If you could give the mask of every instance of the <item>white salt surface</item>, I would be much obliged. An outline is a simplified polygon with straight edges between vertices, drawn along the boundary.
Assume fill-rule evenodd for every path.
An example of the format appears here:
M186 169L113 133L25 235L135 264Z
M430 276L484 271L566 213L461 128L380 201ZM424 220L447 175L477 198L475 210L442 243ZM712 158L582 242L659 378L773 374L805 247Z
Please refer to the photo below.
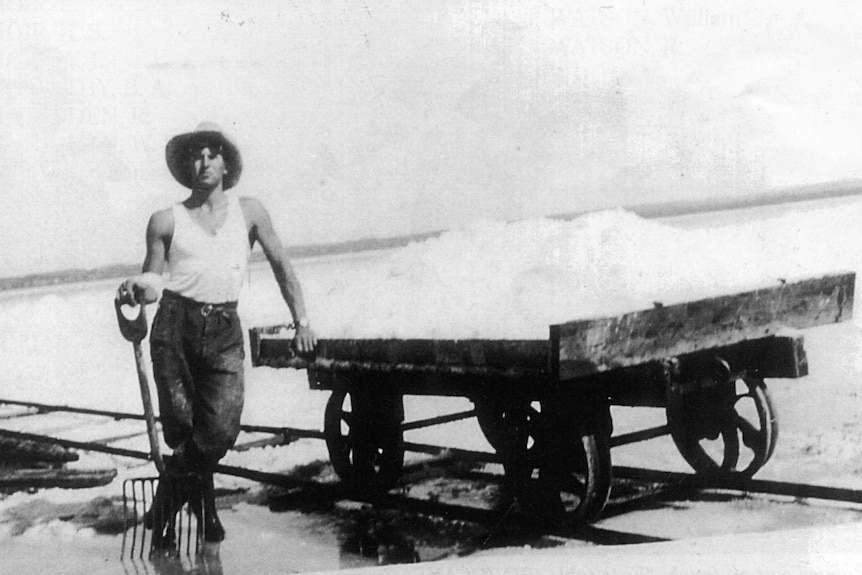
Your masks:
M858 525L843 525L824 530L806 529L792 529L778 532L698 538L690 540L613 547L613 552L598 548L530 550L513 550L509 553L482 554L461 559L414 565L399 565L349 570L350 575L384 574L389 575L528 575L549 575L579 573L598 575L640 574L645 573L714 575L748 573L792 575L829 575L858 574L861 566L857 544L862 530ZM764 553L763 549L771 549L772 553Z
M394 252L374 266L322 286L310 280L309 299L316 327L322 337L374 338L509 339L548 338L548 325L579 319L618 314L651 307L657 300L667 305L776 284L778 280L858 267L862 257L848 246L859 245L859 234L854 228L862 213L862 204L842 209L823 209L769 221L704 230L683 230L622 211L597 212L569 222L540 219L514 223L482 222Z

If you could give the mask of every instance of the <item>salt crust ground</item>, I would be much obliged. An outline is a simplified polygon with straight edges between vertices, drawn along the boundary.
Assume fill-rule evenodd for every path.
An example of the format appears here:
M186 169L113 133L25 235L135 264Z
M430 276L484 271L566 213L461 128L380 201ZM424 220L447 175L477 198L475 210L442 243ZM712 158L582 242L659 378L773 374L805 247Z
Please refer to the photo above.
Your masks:
M695 574L702 575L737 573L826 575L857 574L862 570L862 525L853 524L821 529L798 529L766 533L712 537L662 543L644 544L606 549L559 549L537 550L524 553L515 549L450 561L412 565L400 565L342 571L338 573L411 574L531 575L544 575L582 573L593 575L631 573Z
M536 550L513 548L480 553L471 557L427 563L315 572L349 574L471 574L480 575L582 573L593 575L631 573L697 574L702 575L737 573L821 575L858 574L862 568L862 524L848 524L823 528L804 528L765 533L719 536L609 548L564 548ZM71 575L100 575L135 572L135 562L121 563L115 554L119 544L113 537L101 542L79 538L54 540L49 549L41 538L23 537L2 543L3 573L53 573ZM224 573L255 573L271 575L294 572L301 563L301 553L331 553L331 549L302 549L294 553L289 568L279 567L279 560L260 555L261 545L284 546L271 555L285 554L297 549L296 542L275 535L243 550L222 548ZM337 568L337 558L332 558L333 569Z

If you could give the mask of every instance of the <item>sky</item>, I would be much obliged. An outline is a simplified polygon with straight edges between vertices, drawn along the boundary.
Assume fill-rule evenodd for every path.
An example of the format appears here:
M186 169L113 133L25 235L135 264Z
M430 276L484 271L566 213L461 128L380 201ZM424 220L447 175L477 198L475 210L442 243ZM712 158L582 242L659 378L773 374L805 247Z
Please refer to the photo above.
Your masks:
M244 158L243 177L235 192L263 200L285 244L323 243L461 227L480 220L506 220L663 201L737 196L800 185L860 178L862 41L854 27L862 9L846 2L621 2L420 0L209 2L31 2L9 0L0 5L0 183L4 189L0 223L0 276L143 261L145 224L150 213L186 197L164 165L166 140L207 120L221 124L238 142Z

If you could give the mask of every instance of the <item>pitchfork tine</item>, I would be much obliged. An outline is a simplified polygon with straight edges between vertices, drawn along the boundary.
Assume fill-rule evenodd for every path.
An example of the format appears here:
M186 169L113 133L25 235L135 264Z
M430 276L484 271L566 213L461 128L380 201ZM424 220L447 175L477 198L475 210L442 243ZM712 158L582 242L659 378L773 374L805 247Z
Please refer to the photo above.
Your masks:
M183 535L182 527L183 529L183 519L182 506L178 509L174 509L174 503L177 499L175 495L170 501L170 512L173 517L175 517L175 527L177 542L177 549L178 553L181 551ZM182 494L182 484L175 487Z
M147 482L145 481L140 483L141 497L141 507L146 510L147 500ZM140 542L140 548L139 557L143 559L146 540L146 529L142 524L140 531L141 535ZM138 506L137 505L137 500L135 500L135 512L137 513ZM137 523L136 525L136 532L137 530ZM134 555L134 549L132 551Z
M146 497L146 488L149 487L150 501L150 507L155 500L155 491L156 487L155 483L156 479L150 478L146 482L141 485L144 500ZM146 528L142 529L141 552L141 557L143 557L146 539ZM150 550L152 550L155 539L155 527L150 536ZM144 501L142 507L145 513L147 506L146 501Z
M124 556L126 546L128 526L128 514L127 485L127 481L123 481L123 493L122 497L123 503L123 534L121 552L121 560Z

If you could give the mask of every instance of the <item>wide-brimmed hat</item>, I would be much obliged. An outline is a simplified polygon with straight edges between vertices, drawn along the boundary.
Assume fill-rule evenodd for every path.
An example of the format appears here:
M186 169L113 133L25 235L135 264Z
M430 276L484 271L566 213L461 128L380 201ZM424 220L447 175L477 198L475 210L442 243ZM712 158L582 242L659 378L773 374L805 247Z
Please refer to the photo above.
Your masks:
M189 154L191 149L203 143L208 144L216 143L220 146L227 171L223 180L223 188L227 190L237 184L242 171L242 157L236 144L218 125L212 122L202 122L193 131L175 136L167 143L165 152L167 164L171 173L178 182L188 188L193 188L195 178L189 164Z

